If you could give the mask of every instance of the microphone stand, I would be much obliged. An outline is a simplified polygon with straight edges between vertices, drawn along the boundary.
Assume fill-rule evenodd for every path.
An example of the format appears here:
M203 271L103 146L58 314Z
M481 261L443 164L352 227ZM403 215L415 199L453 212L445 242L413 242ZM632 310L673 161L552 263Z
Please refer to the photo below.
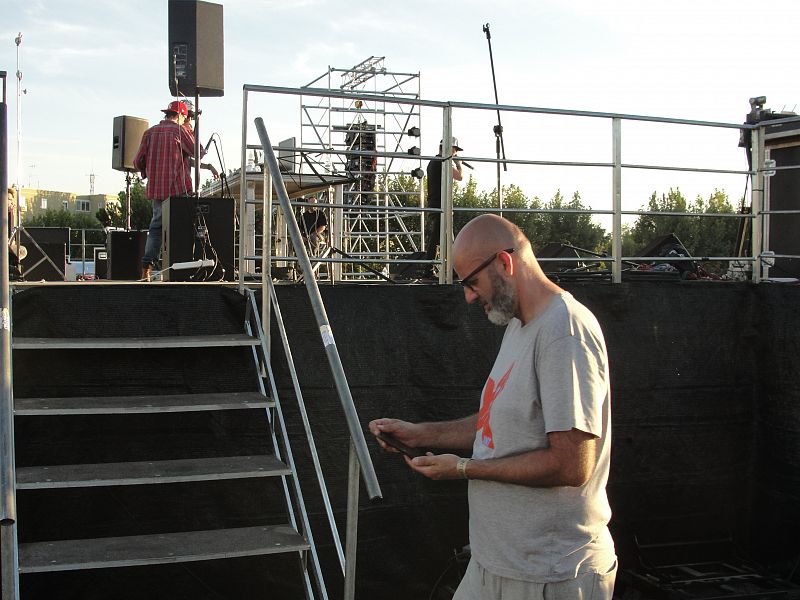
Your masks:
M232 196L228 182L219 148L217 144L216 138L212 136L211 140L214 146L215 150L220 166L220 171L219 176L221 181L220 190L220 199L225 197L224 193L227 189L228 197L232 199Z
M126 202L126 212L125 227L125 231L130 231L131 227L131 216L132 212L131 203L131 171L126 168L126 190L125 194Z
M194 137L195 141L195 151L194 156L195 160L194 195L198 199L200 196L200 162L201 158L200 149L200 120L199 91L195 87L195 102L194 106L195 112Z
M501 155L503 170L507 171L506 155L504 146L503 131L501 120L500 110L497 108L497 124L493 128L495 139L496 156L497 160L496 166L497 170L497 189L498 201L500 210L499 214L502 218L502 210L503 206L500 165L501 165ZM492 49L490 27L488 22L482 28L487 38L495 99L495 104L499 104Z

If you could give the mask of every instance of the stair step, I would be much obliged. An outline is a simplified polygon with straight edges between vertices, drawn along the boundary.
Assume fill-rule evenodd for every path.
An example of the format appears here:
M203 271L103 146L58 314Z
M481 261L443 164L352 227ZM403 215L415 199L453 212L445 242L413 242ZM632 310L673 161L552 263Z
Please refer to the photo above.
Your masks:
M198 481L269 477L291 474L291 470L272 455L257 455L155 461L22 467L16 469L17 489L79 488L125 485L158 484Z
M289 525L277 525L201 531L90 539L68 540L19 544L19 573L48 572L186 562L304 551L309 549L308 542Z
M259 339L245 334L225 334L223 335L184 336L105 338L38 338L16 337L12 338L12 345L15 350L86 349L133 349L207 347L253 346L260 343Z
M167 395L45 398L14 398L15 415L66 415L89 414L122 414L145 413L181 412L264 408L274 406L274 402L259 392L237 392L233 393L214 393Z

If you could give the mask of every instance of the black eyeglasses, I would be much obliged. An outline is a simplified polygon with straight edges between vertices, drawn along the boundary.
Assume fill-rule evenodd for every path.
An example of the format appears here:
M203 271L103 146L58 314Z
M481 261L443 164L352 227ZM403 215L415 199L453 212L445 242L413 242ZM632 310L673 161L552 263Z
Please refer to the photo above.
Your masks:
M465 287L468 287L474 291L473 286L475 283L474 278L478 273L489 266L498 256L501 252L505 252L509 254L513 253L515 249L513 248L509 248L497 252L487 259L460 281L461 285Z

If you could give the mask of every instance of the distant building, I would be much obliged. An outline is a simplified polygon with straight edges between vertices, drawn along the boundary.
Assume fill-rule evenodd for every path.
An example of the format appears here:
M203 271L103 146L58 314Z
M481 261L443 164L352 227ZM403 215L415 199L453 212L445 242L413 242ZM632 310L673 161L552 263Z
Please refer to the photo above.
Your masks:
M71 213L88 215L94 217L98 210L112 204L120 208L120 202L118 196L102 194L85 194L81 195L69 192L65 192L27 188L23 187L19 195L19 203L22 222L24 224L26 219L49 210L65 210Z

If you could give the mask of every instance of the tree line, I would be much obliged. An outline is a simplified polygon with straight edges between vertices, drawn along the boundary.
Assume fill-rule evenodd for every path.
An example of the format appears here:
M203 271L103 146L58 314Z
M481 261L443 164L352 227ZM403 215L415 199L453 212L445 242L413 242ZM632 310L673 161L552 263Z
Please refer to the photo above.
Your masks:
M623 256L639 256L640 251L658 237L672 233L676 235L693 257L734 256L741 219L713 215L732 215L742 210L743 198L734 207L726 192L718 189L705 198L699 196L689 202L678 187L661 194L654 191L641 207L645 211L671 213L694 213L690 216L664 215L639 215L633 224L623 226ZM568 212L513 212L514 209L584 211L589 209L576 190L568 199L558 189L549 200L527 195L519 186L511 184L503 187L503 206L511 210L503 215L519 226L530 239L535 250L539 250L549 243L554 242L570 245L599 254L611 255L611 234L588 213ZM120 206L110 205L100 209L94 217L61 209L51 209L25 218L24 224L30 226L53 226L77 229L96 229L125 226L125 191L119 191ZM454 206L474 211L456 211L454 215L454 229L457 233L464 224L482 211L498 208L497 190L481 191L472 175L466 183L457 183L454 189ZM147 230L152 214L152 202L146 198L144 184L137 178L131 186L131 228ZM409 176L399 175L389 179L386 187L397 203L407 206L419 206L420 181ZM403 218L408 229L418 229L419 217L407 216Z
M640 211L672 213L694 213L689 216L667 215L639 215L633 224L622 225L622 256L636 256L652 242L664 235L674 234L693 257L736 256L736 243L742 219L721 215L731 215L741 212L744 200L739 198L735 208L725 190L716 189L706 198L699 196L689 201L677 187L665 193L653 192L640 207ZM582 200L580 193L576 190L568 199L558 189L549 200L527 195L519 186L511 184L503 187L503 206L508 210L503 216L518 225L530 240L535 251L540 250L549 243L561 243L603 255L611 255L611 234L588 213L559 211L585 211L591 209ZM454 233L458 232L463 225L482 211L498 208L497 190L483 191L478 189L476 180L471 175L467 183L456 183L453 195L454 207L475 211L455 211L454 216ZM398 199L407 197L406 204L419 205L419 195L405 195L419 190L420 182L408 176L399 176L388 183L390 191L398 194ZM519 209L556 212L515 212Z

